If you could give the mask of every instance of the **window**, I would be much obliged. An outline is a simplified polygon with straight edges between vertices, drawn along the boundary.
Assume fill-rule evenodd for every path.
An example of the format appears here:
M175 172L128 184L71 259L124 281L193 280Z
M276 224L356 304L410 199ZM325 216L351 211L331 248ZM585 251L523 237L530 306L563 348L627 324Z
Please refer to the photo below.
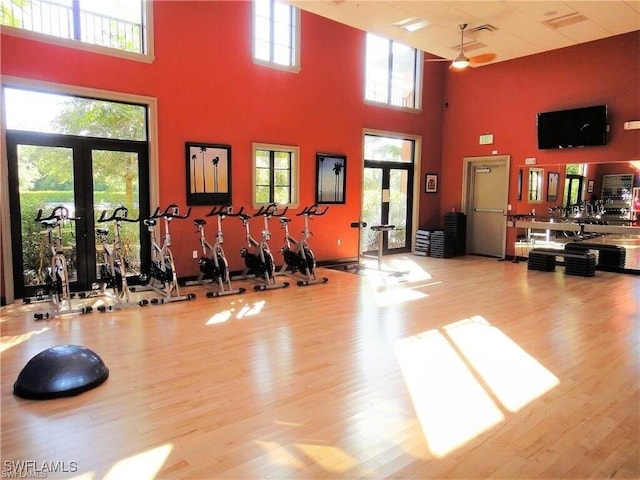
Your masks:
M281 205L297 203L297 180L298 148L276 145L254 144L253 150L254 154L254 204L276 203Z
M124 0L95 1L89 0L0 0L2 9L0 15L0 24L18 29L61 39L74 40L85 44L135 54L150 55L149 29L145 22L152 16L150 10L152 2L145 0L136 1Z
M299 11L290 5L274 0L254 0L254 57L258 62L290 69L295 69L299 66L298 55L298 37Z
M529 194L528 196L529 202L542 202L542 192L543 176L544 170L540 168L529 168Z
M102 138L110 138L124 140L147 141L147 111L146 106L68 95L6 87L3 89L5 104L7 129ZM32 115L37 110L39 115Z
M420 67L422 59L420 51L393 41L371 34L367 34L365 100L403 108L420 109Z

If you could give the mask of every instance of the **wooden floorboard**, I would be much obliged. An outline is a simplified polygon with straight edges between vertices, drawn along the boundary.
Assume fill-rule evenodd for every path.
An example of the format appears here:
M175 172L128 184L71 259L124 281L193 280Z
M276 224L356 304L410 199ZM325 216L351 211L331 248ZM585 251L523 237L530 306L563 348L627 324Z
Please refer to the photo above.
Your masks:
M411 270L403 277L320 269L328 284L253 293L250 282L235 282L250 289L241 295L207 299L202 285L182 288L196 294L196 300L84 315L66 315L35 322L32 315L46 304L12 305L1 308L1 453L4 476L16 471L20 461L34 461L37 469L53 461L74 471L49 472L47 478L101 479L106 478L166 479L505 478L640 478L640 276L597 271L594 277L566 276L562 266L554 272L528 271L526 265L473 256L443 259L402 255L385 258L385 267ZM99 354L111 371L106 383L79 396L45 401L25 400L13 395L13 383L30 358L49 347L64 344L83 345Z

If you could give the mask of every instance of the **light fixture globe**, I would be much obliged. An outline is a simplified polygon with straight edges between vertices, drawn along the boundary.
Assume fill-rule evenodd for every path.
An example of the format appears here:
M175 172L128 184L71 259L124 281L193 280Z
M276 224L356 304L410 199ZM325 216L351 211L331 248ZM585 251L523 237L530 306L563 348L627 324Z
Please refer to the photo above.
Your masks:
M451 67L457 69L462 69L467 68L470 64L470 60L465 56L461 54L452 61Z
M458 25L458 29L459 27L461 35L460 44L460 51L457 57L452 61L451 67L458 70L466 68L470 65L470 60L465 56L464 51L464 31L467 26L466 22Z

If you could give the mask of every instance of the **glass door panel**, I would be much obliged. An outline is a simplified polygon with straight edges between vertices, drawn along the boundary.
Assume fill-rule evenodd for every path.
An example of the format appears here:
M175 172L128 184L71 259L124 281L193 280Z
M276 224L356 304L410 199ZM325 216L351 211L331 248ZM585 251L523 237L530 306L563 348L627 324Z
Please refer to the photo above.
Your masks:
M91 153L93 177L93 205L94 217L97 222L103 211L107 211L107 216L111 216L117 207L125 207L128 211L128 219L140 219L139 156L137 152L92 149ZM119 231L121 249L127 265L126 271L128 275L139 275L141 270L141 256L140 227L139 222L121 222ZM97 240L96 245L96 277L99 278L100 266L103 260L102 245ZM115 229L114 222L105 222L95 226L109 230L109 241L112 242Z
M50 266L50 256L48 232L40 223L35 221L38 210L42 209L42 217L47 218L58 205L67 208L70 217L75 217L75 200L73 154L73 148L21 144L17 144L18 191L20 210L21 227L20 231L22 252L20 269L23 287L36 290L45 286L47 270ZM64 221L61 230L63 251L67 259L68 276L71 282L75 282L77 278L76 226L74 221ZM52 235L57 235L57 231L53 230Z
M371 230L371 225L380 225L382 220L382 177L383 172L381 168L369 168L364 168L363 191L362 217L361 221L366 223L367 227L362 230L360 238L360 252L369 254L377 252L378 246L376 232Z
M407 246L408 186L408 170L390 169L389 188L390 192L389 199L389 224L395 225L395 229L389 231L388 240L388 250L406 248Z

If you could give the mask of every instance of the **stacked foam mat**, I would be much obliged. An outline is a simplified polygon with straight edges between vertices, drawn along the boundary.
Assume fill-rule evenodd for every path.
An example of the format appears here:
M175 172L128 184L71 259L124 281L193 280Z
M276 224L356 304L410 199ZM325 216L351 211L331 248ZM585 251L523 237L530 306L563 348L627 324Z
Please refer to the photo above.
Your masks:
M430 255L430 238L431 232L427 230L417 230L416 234L415 249L415 255L428 256Z

